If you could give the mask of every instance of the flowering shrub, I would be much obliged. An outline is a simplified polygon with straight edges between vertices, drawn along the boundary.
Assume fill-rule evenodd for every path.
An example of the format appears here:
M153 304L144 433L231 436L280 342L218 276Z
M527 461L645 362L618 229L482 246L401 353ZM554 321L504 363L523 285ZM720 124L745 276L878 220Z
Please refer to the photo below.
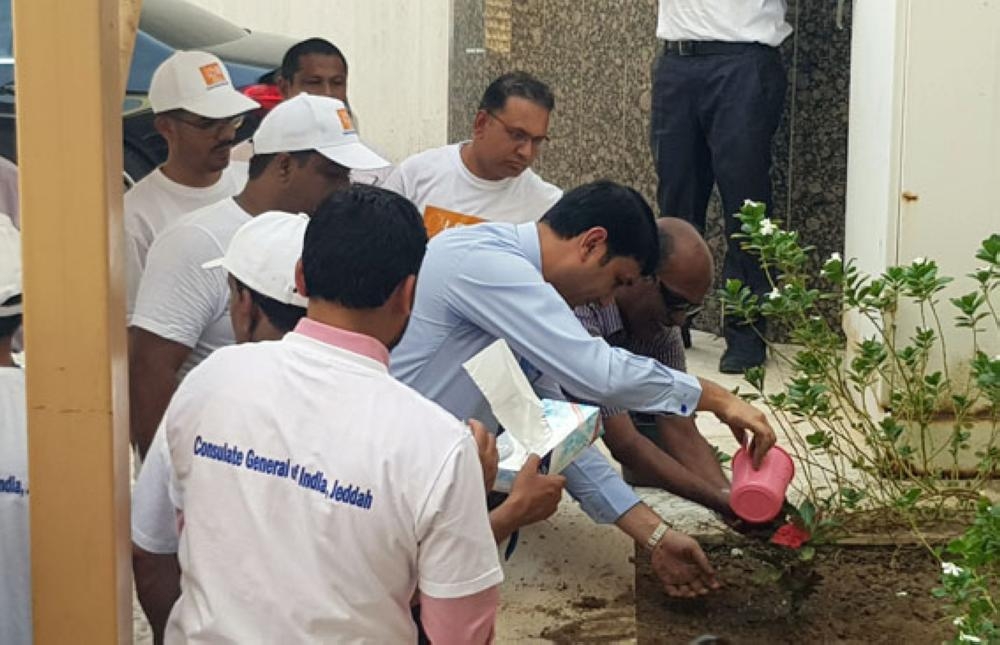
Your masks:
M765 403L774 414L804 476L802 495L813 505L817 515L828 520L859 509L895 512L912 522L917 513L940 513L956 504L971 509L983 480L997 472L1000 460L1000 356L990 357L982 348L983 340L1000 336L1000 316L994 303L1000 283L1000 234L985 240L975 256L985 264L970 275L973 284L968 292L949 301L954 311L954 325L972 338L972 358L962 374L953 373L947 358L941 292L953 279L940 275L935 261L922 257L873 277L860 272L853 261L834 254L824 262L818 276L808 268L813 248L802 245L796 232L785 230L766 216L764 205L747 201L740 213L742 246L759 257L771 280L772 291L760 297L736 280L730 280L719 294L726 314L749 322L762 317L788 329L792 349L771 344L772 355L789 373L780 392L764 392L765 369L749 369L745 376L754 391L744 396ZM819 312L832 306L864 323L873 331L866 339L847 348L839 326L832 326ZM900 328L900 307L919 312L919 323L912 329ZM887 414L873 413L873 401L886 400ZM973 430L981 435L971 442ZM942 426L946 438L937 437ZM961 464L974 463L971 471Z
M942 561L941 586L933 590L933 595L948 602L956 632L953 643L1000 643L1000 612L996 598L998 580L1000 580L1000 505L991 505L985 500L980 500L974 521L962 536L948 544L947 551L955 561Z

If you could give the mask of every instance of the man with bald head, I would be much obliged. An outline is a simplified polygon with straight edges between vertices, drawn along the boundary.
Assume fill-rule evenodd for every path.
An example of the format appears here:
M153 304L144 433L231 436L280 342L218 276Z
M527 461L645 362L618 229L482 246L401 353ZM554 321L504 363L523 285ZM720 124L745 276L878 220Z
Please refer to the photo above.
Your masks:
M674 369L685 370L686 364L680 326L698 311L713 282L714 265L711 253L697 229L685 221L675 218L657 219L662 257L655 278L617 289L614 302L605 306L590 305L576 308L577 316L590 333L604 337L611 345L623 347L634 353L651 357ZM656 427L649 436L639 431L628 410L603 408L605 431L604 440L614 457L623 465L629 483L661 488L721 513L728 518L733 516L729 506L729 483L722 471L713 448L697 430L694 418L667 415L637 416L644 428Z

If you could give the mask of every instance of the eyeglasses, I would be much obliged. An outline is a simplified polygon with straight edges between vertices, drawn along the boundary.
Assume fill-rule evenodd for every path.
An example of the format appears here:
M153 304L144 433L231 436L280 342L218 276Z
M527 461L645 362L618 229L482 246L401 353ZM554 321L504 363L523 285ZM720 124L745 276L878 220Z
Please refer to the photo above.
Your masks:
M692 318L703 310L703 304L690 302L682 296L668 289L662 282L658 282L661 298L668 312L682 312L687 320Z
M182 117L180 113L175 113L170 115L173 119L200 130L206 131L211 130L218 132L228 128L238 129L244 122L245 116L241 115L225 118L216 118L216 119L192 115L195 118L190 118Z
M548 136L533 136L519 128L514 128L509 125L495 113L487 111L487 114L493 118L502 125L511 141L515 143L519 146L529 143L533 146L537 147L541 147L550 140Z

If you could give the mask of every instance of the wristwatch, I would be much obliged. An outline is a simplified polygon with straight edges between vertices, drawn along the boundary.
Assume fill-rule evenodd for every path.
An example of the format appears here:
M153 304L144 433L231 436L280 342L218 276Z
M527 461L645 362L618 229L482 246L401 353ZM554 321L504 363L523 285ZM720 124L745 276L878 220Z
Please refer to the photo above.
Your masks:
M646 545L650 551L654 550L670 527L665 522L661 521L651 534L647 540Z

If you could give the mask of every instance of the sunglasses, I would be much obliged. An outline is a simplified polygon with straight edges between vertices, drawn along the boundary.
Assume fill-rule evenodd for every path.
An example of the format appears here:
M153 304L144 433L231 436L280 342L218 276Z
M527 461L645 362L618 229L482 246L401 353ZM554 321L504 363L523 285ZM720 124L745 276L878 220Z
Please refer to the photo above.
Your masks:
M183 117L179 114L170 114L172 118L196 129L206 131L210 130L219 131L231 127L237 130L243 123L246 115L238 115L234 117L216 119L192 115L194 118Z
M662 282L658 282L660 294L665 307L670 312L682 312L687 320L692 318L703 310L703 304L690 302L682 296L672 291L662 284Z

